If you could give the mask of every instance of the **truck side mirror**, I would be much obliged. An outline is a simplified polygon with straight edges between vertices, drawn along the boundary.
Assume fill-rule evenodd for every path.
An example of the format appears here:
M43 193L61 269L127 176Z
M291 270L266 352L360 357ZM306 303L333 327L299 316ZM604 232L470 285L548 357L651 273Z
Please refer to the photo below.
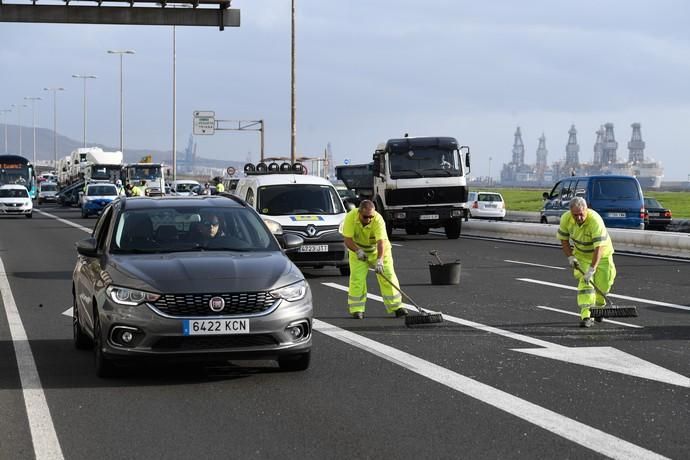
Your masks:
M461 153L465 153L465 165L468 173L470 170L470 163L471 165L470 156L470 150L469 146L461 146L460 149L459 149Z
M373 154L373 160L372 171L374 176L380 176L381 171L380 164L380 152L379 154L378 152Z

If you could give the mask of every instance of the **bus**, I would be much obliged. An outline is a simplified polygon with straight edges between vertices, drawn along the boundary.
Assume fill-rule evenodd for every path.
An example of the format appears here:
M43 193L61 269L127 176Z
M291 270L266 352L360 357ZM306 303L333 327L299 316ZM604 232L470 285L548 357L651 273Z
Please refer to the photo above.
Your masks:
M37 195L37 187L35 171L33 166L27 158L17 155L0 155L0 185L13 184L24 185L27 189L31 198L35 199Z

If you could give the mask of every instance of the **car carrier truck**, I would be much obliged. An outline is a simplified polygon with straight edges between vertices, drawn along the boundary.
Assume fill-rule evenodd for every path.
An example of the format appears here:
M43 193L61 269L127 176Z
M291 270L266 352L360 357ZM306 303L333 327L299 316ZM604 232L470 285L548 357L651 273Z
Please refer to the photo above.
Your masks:
M467 212L467 175L470 169L470 147L459 145L456 139L449 137L404 137L379 144L373 155L373 162L368 164L336 166L336 175L348 188L353 190L362 198L369 198L375 203L377 210L384 218L389 235L397 228L404 228L408 234L427 234L431 228L443 228L448 239L457 239L461 232L461 223Z

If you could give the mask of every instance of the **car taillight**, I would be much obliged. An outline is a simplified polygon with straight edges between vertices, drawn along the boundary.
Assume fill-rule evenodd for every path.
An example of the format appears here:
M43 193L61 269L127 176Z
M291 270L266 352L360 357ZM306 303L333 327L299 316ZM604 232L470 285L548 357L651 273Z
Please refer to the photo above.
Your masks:
M646 211L644 207L641 207L640 211L640 215L638 216L642 219L645 219L646 213Z

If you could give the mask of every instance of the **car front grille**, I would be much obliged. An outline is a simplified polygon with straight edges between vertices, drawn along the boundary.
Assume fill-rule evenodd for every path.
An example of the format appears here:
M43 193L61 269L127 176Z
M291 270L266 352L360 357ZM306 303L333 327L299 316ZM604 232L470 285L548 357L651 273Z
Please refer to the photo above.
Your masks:
M158 350L192 350L257 347L278 345L278 341L270 334L249 334L247 335L202 336L190 337L166 337L162 338L153 344L152 348Z
M392 206L401 205L421 205L465 202L467 197L467 192L465 187L431 187L417 188L386 190L385 193L387 204Z
M268 292L248 292L244 293L206 294L164 294L152 305L165 315L180 317L253 315L263 313L271 309L278 299L273 298ZM211 310L209 303L212 297L221 297L225 303L223 310L218 312Z
M294 262L298 264L302 262L339 262L345 259L345 252L341 250L342 251L318 252L292 252L288 254L289 258Z

